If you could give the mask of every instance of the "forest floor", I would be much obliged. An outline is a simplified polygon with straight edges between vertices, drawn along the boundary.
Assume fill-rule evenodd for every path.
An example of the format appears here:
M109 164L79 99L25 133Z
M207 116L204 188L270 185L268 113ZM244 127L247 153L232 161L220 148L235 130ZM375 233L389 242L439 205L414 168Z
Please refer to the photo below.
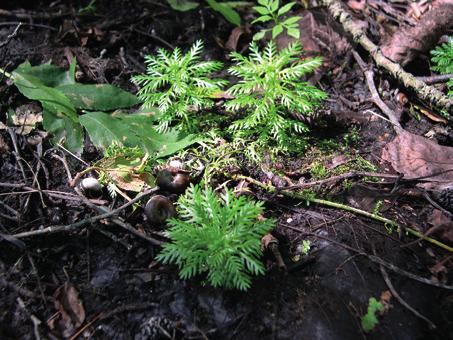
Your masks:
M276 158L266 157L258 165L244 158L235 173L279 188L280 192L269 192L247 180L237 180L230 183L265 202L267 214L278 219L274 232L287 269L279 268L272 254L264 254L268 273L253 279L253 286L246 292L210 288L198 277L188 280L179 280L177 267L163 265L153 259L160 248L104 219L72 231L16 238L17 234L57 225L69 225L98 213L75 196L61 159L65 160L72 176L85 169L86 164L52 144L39 127L26 135L11 129L0 129L0 339L81 338L106 339L164 339L168 338L209 339L453 339L453 287L451 246L453 242L451 217L445 207L433 206L426 187L419 187L420 181L403 181L399 176L409 165L400 163L395 170L398 153L430 153L444 158L451 168L453 134L450 122L437 115L413 93L406 93L392 77L375 69L374 79L383 99L399 116L405 132L399 134L370 99L370 92L363 72L355 60L348 36L322 7L303 11L300 6L295 13L304 17L300 25L302 43L311 53L324 55L324 64L309 80L327 92L329 97L310 120L309 147L303 154ZM245 30L233 45L227 43L234 27L207 6L186 12L176 12L163 1L98 1L93 13L81 13L82 1L17 1L0 5L0 43L12 34L20 20L24 23L0 50L0 67L10 72L27 59L33 66L48 62L66 69L74 57L77 61L76 79L81 83L112 84L134 93L138 90L130 80L131 76L144 71L143 57L159 49L179 46L184 50L199 38L205 42L205 58L230 62L228 48L245 51L252 35ZM320 204L311 204L283 195L281 190L300 184L314 190L317 196L391 219L400 225L399 231L375 219ZM7 110L40 110L39 106L23 96L9 80L0 81L0 123L6 124ZM373 332L364 332L360 324L372 296L383 303L385 308ZM148 230L140 207L137 211L123 211L120 216L142 233L158 238L161 230ZM375 10L368 18L356 13L354 18L366 21L376 43L383 31ZM430 76L427 59L419 57L405 68L417 76ZM102 156L86 139L81 159L90 164ZM419 232L450 246L445 249L411 234L406 228ZM435 171L444 170L426 159L416 166ZM103 196L104 203L112 208L122 206L123 197L110 202L107 194ZM229 178L220 174L212 180L215 188ZM308 255L300 254L303 240L311 242ZM363 59L373 65L365 49L355 48ZM395 292L419 314L415 314L402 304ZM241 12L244 20L251 19L250 9ZM439 148L423 144L428 139ZM50 198L45 192L59 194ZM284 36L277 43L286 44ZM356 176L357 171L370 176Z

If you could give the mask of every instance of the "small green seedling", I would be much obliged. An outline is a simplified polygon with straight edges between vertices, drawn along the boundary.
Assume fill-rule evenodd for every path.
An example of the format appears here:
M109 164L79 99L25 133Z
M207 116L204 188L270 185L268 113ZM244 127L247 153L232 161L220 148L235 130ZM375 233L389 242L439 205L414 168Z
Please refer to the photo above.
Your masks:
M212 73L221 69L223 64L221 62L200 60L203 49L203 42L198 39L187 53L183 54L180 48L175 48L172 53L160 48L155 56L148 55L144 58L148 68L146 74L142 74L132 77L133 81L141 87L137 95L144 102L143 107L150 108L157 106L161 113L157 130L161 132L167 131L173 122L178 130L196 131L197 121L194 114L213 105L212 95L226 85L227 81L220 79L211 79Z
M265 269L260 259L262 254L261 247L261 238L275 226L275 219L264 219L260 217L264 210L262 202L251 202L243 196L236 198L232 190L227 189L224 194L219 196L210 188L202 189L198 186L190 186L178 202L178 210L180 219L170 219L167 235L172 241L163 245L161 253L157 256L158 260L164 263L175 263L180 269L179 275L183 279L188 279L200 274L206 274L208 282L215 287L235 288L245 290L251 287L251 275L264 274Z
M230 67L229 72L240 80L227 91L234 98L225 104L226 108L231 110L246 113L245 117L234 122L230 127L236 138L247 138L254 139L256 144L263 148L268 148L276 151L301 151L305 145L301 145L304 141L296 134L308 131L308 127L300 121L293 119L292 113L309 114L327 96L324 92L300 79L306 74L313 71L321 65L323 60L319 57L301 59L302 47L297 41L279 52L274 41L270 41L262 52L255 42L251 43L249 56L244 56L234 51L231 55L234 65Z
M219 2L215 0L205 0L206 3L214 10L218 12L228 21L233 24L237 26L241 26L241 19L239 15L235 10L234 7L237 7L243 4L243 2L239 1ZM192 10L197 8L200 4L196 2L187 0L167 0L167 3L175 10L184 12Z
M304 256L308 255L309 252L311 248L311 244L310 240L303 240L301 246L301 254Z
M376 312L381 312L381 314L384 310L384 307L382 303L378 301L373 297L368 300L370 301L369 302L367 312L361 319L361 323L362 329L366 332L368 332L372 331L379 322L379 321L376 316Z
M81 8L78 10L79 14L92 14L96 13L97 8L96 5L96 0L91 0L86 6Z
M264 23L267 22L273 22L272 28L262 30L254 35L253 40L259 40L263 38L268 31L272 31L272 38L274 39L286 29L288 35L297 39L300 37L300 31L298 25L298 21L302 18L298 16L294 16L284 20L280 17L289 12L296 2L290 2L279 9L279 0L258 0L259 6L252 7L261 15L251 23L253 24L260 22Z
M432 59L431 59L435 65L432 69L443 74L453 74L453 36L450 36L448 42L439 46L435 49L431 51ZM453 97L453 78L451 78L447 83L449 90L448 95Z

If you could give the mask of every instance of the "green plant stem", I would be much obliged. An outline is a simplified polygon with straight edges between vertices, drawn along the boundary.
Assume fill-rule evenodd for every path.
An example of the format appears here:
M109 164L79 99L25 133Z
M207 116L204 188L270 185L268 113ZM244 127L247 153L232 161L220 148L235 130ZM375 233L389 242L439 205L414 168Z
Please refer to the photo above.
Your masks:
M287 197L304 200L310 202L348 211L355 214L367 217L391 226L400 227L397 222L386 218L385 217L346 205L326 200L315 198L310 198L300 193L288 191L289 190L280 190L273 186L261 182L247 176L237 175L233 179L243 179L271 193L279 193ZM427 236L420 232L410 227L405 227L405 231L423 240L436 245L445 250L453 253L453 248L437 240Z
M10 73L6 71L1 68L0 69L0 73L4 75L8 78L12 79L13 78L11 73Z

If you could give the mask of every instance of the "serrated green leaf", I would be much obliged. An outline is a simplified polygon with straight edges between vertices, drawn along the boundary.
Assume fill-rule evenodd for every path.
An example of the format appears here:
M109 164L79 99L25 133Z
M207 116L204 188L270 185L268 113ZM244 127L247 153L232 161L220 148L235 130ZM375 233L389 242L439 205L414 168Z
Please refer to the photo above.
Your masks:
M262 39L265 35L266 31L262 30L263 31L258 32L253 36L253 40L256 41Z
M106 110L108 111L123 108L130 107L141 102L138 97L121 89L109 84L77 84L59 86L58 89L68 97L76 108L90 110Z
M266 15L270 14L269 10L265 7L258 6L254 6L253 9L257 12L262 15Z
M289 18L284 21L283 22L282 24L286 26L290 26L296 23L298 23L298 21L302 18L299 16L294 16Z
M277 10L279 6L279 0L274 0L271 5L270 8L272 12L278 11Z
M185 12L185 11L189 11L198 7L200 5L197 3L192 1L184 0L167 0L167 3L175 10Z
M259 22L267 22L272 20L272 17L268 15L263 15L252 21L252 24Z
M233 24L237 26L241 26L241 19L238 13L230 6L226 4L217 2L218 1L212 0L206 0L210 7L224 16L226 20Z
M292 2L290 3L289 3L285 5L278 10L278 16L280 16L288 12L296 3L297 2Z
M300 37L300 30L297 28L288 28L287 31L288 35L297 39L301 38Z
M275 25L272 30L272 37L275 39L279 34L283 32L283 26L279 24L277 25Z

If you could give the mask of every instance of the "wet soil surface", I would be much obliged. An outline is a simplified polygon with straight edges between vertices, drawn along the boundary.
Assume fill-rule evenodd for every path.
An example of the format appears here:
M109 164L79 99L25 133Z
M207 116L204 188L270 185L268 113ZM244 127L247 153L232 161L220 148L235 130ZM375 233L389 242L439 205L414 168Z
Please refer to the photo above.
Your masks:
M276 234L289 272L279 271L271 254L266 254L267 275L254 279L252 288L246 292L215 289L203 285L203 278L184 281L178 279L176 268L162 265L152 260L159 249L103 220L76 232L38 237L20 243L0 241L0 339L72 338L117 339L164 339L168 338L211 339L453 339L453 295L451 291L418 282L387 268L386 275L404 300L436 325L435 329L406 309L393 296L373 333L363 333L360 320L366 312L370 296L378 298L389 290L379 265L356 251L373 255L405 271L430 279L430 269L447 257L445 253L419 242L404 246L414 240L403 233L389 235L385 226L337 210L311 206L258 191L255 196L267 201L270 214L279 219ZM181 14L172 10L162 1L97 1L96 13L86 16L76 15L83 2L19 2L1 5L4 10L23 10L25 24L8 45L0 49L1 66L10 71L27 58L34 65L50 61L62 67L68 67L68 56L76 56L80 68L79 81L93 83L111 83L132 91L136 90L129 80L131 75L143 71L143 56L167 45L187 47L196 39L204 38L208 58L226 59L227 52L222 47L233 28L209 7ZM38 193L22 195L16 189L1 187L1 201L25 214L15 221L0 215L1 234L10 234L60 224L70 224L94 213L77 201L57 199L42 201ZM71 193L65 171L57 160L42 152L53 147L45 140L40 152L23 137L17 139L21 157L34 166L39 158L49 172L40 179L46 188ZM384 142L392 138L391 128L382 121L361 122L362 116L347 116L360 128L361 140L358 152L375 164ZM55 319L56 307L54 303L59 291L68 281L75 289L87 315L82 328L72 328ZM429 207L422 199L392 198L386 211L389 217L401 216L425 228ZM1 134L0 183L21 183L22 179L13 150L12 136L3 130ZM344 108L339 99L331 92L326 127L313 126L313 130L339 139L349 129L345 122L331 116ZM7 109L27 102L9 83L0 84L0 118L4 122ZM337 87L353 98L363 96L365 85L354 69ZM379 194L368 196L359 191L331 193L347 202L372 205L380 198ZM294 262L298 247L306 239L311 241L310 256ZM304 160L292 159L283 164L288 172L303 168ZM259 179L276 181L258 168L250 168L246 171ZM0 25L0 41L6 39L16 25ZM69 167L73 174L83 169L83 164L69 157ZM54 19L40 19L36 14L59 13ZM100 155L85 151L83 158L89 162ZM129 215L139 229L143 217ZM442 280L452 282L447 267ZM18 20L13 17L0 17L5 22Z

